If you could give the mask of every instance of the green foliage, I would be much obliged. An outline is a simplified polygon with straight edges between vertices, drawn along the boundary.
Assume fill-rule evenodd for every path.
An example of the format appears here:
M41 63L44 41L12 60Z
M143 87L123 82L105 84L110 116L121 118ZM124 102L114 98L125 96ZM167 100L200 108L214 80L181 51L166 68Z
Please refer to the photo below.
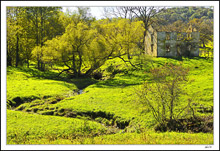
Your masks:
M70 72L76 77L83 75L91 75L93 71L99 68L109 59L119 57L125 61L127 60L121 57L127 54L127 59L131 59L130 56L140 54L140 51L137 45L141 42L142 34L144 30L142 26L142 22L131 22L125 19L121 19L109 23L107 20L103 20L94 22L89 26L84 22L79 22L77 23L73 22L67 25L65 33L60 37L55 38L45 43L45 47L42 47L43 51L38 51L44 56L43 59L47 62L60 63L67 67Z
M210 43L208 42L213 42L213 20L209 19L208 21L208 19L204 20L205 19L199 19L195 18L195 19L189 21L189 24L193 25L193 27L197 29L198 32L199 30L200 36L200 43L204 46L202 47L207 47L204 45Z
M7 62L8 66L17 65L15 66L22 65L26 62L29 67L29 62L32 58L32 51L35 46L42 46L45 41L54 37L59 34L63 32L64 29L58 21L58 14L61 7L7 7L7 51L8 53L7 58ZM41 61L40 55L36 60ZM39 64L38 67L39 69Z
M161 24L166 25L171 24L179 20L182 20L183 22L187 22L196 18L198 19L202 18L203 19L213 19L213 9L210 7L171 7L173 8L168 8L164 10L164 11L157 15L161 18L160 23Z

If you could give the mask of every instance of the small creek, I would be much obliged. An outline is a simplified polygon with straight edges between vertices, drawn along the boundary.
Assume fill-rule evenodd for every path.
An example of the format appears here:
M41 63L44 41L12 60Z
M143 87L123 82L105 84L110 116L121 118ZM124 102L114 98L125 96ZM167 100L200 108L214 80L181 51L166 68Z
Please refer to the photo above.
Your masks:
M80 90L76 93L81 94L83 93L83 92L82 88L81 90Z
M125 128L129 125L129 122L126 121L125 123L124 121L122 122L116 121L116 125L114 126L111 124L104 124L100 121L95 120L96 118L105 119L109 122L111 120L113 120L113 116L115 116L101 111L97 112L89 112L91 111L85 112L77 112L77 113L70 111L63 111L64 114L60 114L56 113L57 115L56 116L70 117L75 118L78 116L76 115L84 117L85 116L90 118L90 120L95 121L101 123L107 128L110 133L116 133ZM22 100L17 98L14 100L18 99L17 103L18 102L22 102L21 103L14 107L16 107L22 104L23 103L26 103L34 101L36 98L32 100L28 100L26 99ZM84 90L85 89L80 89L76 90L77 89L73 90L73 94L78 95L85 93ZM43 115L54 115L54 111L48 109L44 111L46 112L44 113L41 114ZM55 101L54 99L52 99L48 102L51 104L54 104L62 100L63 100L63 98L58 100L55 97ZM37 113L37 111L34 111L31 107L31 109L27 109L24 111L31 112ZM22 110L26 109L22 107L18 109L15 110ZM44 99L48 99L46 96ZM36 106L38 106L37 104ZM115 122L115 119L114 120Z

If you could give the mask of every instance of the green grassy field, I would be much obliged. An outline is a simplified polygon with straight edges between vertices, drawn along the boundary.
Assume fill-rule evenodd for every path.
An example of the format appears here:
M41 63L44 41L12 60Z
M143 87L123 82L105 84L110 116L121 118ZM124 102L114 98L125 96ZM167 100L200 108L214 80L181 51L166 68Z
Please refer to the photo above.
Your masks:
M189 82L185 88L189 95L181 97L181 107L187 104L186 98L193 98L193 101L196 105L196 116L213 116L213 112L206 112L207 109L213 108L213 59L195 58L191 59L185 58L181 61L175 59L165 58L155 58L143 66L143 70L132 70L129 65L127 66L119 59L110 60L101 68L104 72L104 80L82 79L68 79L64 77L56 78L57 73L51 72L46 73L37 71L36 69L16 68L11 67L7 69L7 101L13 105L13 101L18 97L29 100L11 108L16 111L7 110L7 143L10 144L213 144L213 133L194 133L190 132L186 133L174 132L155 132L154 129L156 122L151 113L146 107L136 103L137 101L137 93L145 80L150 82L149 75L149 70L152 64L156 67L162 66L166 61L175 64L182 62L183 66L190 68L189 79L194 81ZM104 70L112 64L116 73L112 74ZM76 90L83 89L82 94L77 95Z
M70 80L64 77L57 77L58 73L54 72L43 72L36 70L38 69L30 68L18 68L8 67L7 70L7 102L11 102L12 106L17 103L15 102L17 97L19 97L19 100L26 102L30 102L31 100L52 97L63 97L72 96L74 91L91 83L95 83L95 80L89 79L74 79Z
M74 139L80 137L93 136L97 135L101 135L106 132L106 128L100 124L96 122L82 120L74 118L65 118L53 116L54 117L48 116L44 116L33 114L15 111L7 110L7 143L10 144L26 144L33 143L38 140L42 144L41 139L47 139L49 142L58 139L56 138L63 139L70 139L68 140Z

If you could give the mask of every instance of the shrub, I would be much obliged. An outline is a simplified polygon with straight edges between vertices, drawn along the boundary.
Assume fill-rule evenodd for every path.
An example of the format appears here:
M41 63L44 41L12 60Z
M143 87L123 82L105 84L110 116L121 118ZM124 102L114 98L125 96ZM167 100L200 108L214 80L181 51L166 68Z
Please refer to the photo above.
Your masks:
M176 112L176 107L180 108L180 99L179 99L181 95L186 95L183 90L184 86L185 85L186 85L189 80L187 77L188 73L189 70L181 65L175 65L168 63L170 64L166 64L163 66L158 68L154 68L150 70L151 82L145 82L140 90L137 91L139 98L138 102L148 107L151 111L155 119L158 123L165 123L168 118L171 122L174 119L178 119L178 116L186 109L192 109L191 106L191 99L188 99L188 103L186 107L184 107L179 111L181 112Z
M196 132L194 133L205 132L203 133L212 132L213 130L213 117L211 116L207 116L203 117L192 117L183 119L171 120L167 120L166 122L157 124L155 127L156 132L157 131L161 131L163 132L170 131L187 132Z

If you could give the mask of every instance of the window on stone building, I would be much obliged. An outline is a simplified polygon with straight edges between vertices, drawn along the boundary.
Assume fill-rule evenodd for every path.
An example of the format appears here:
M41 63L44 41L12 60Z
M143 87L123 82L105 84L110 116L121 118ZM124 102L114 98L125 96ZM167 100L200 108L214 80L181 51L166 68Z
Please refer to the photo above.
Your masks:
M181 56L181 50L180 45L177 45L177 56Z
M182 38L182 34L181 33L177 33L177 40L181 40Z
M153 44L154 35L152 33L151 36L151 43Z
M191 37L191 33L187 33L187 38L190 39Z
M153 48L154 44L151 44L151 52L153 52Z
M170 40L170 33L167 32L166 35L166 40Z
M192 46L190 44L188 47L188 51L191 51Z
M170 52L170 45L168 43L166 46L166 52Z

